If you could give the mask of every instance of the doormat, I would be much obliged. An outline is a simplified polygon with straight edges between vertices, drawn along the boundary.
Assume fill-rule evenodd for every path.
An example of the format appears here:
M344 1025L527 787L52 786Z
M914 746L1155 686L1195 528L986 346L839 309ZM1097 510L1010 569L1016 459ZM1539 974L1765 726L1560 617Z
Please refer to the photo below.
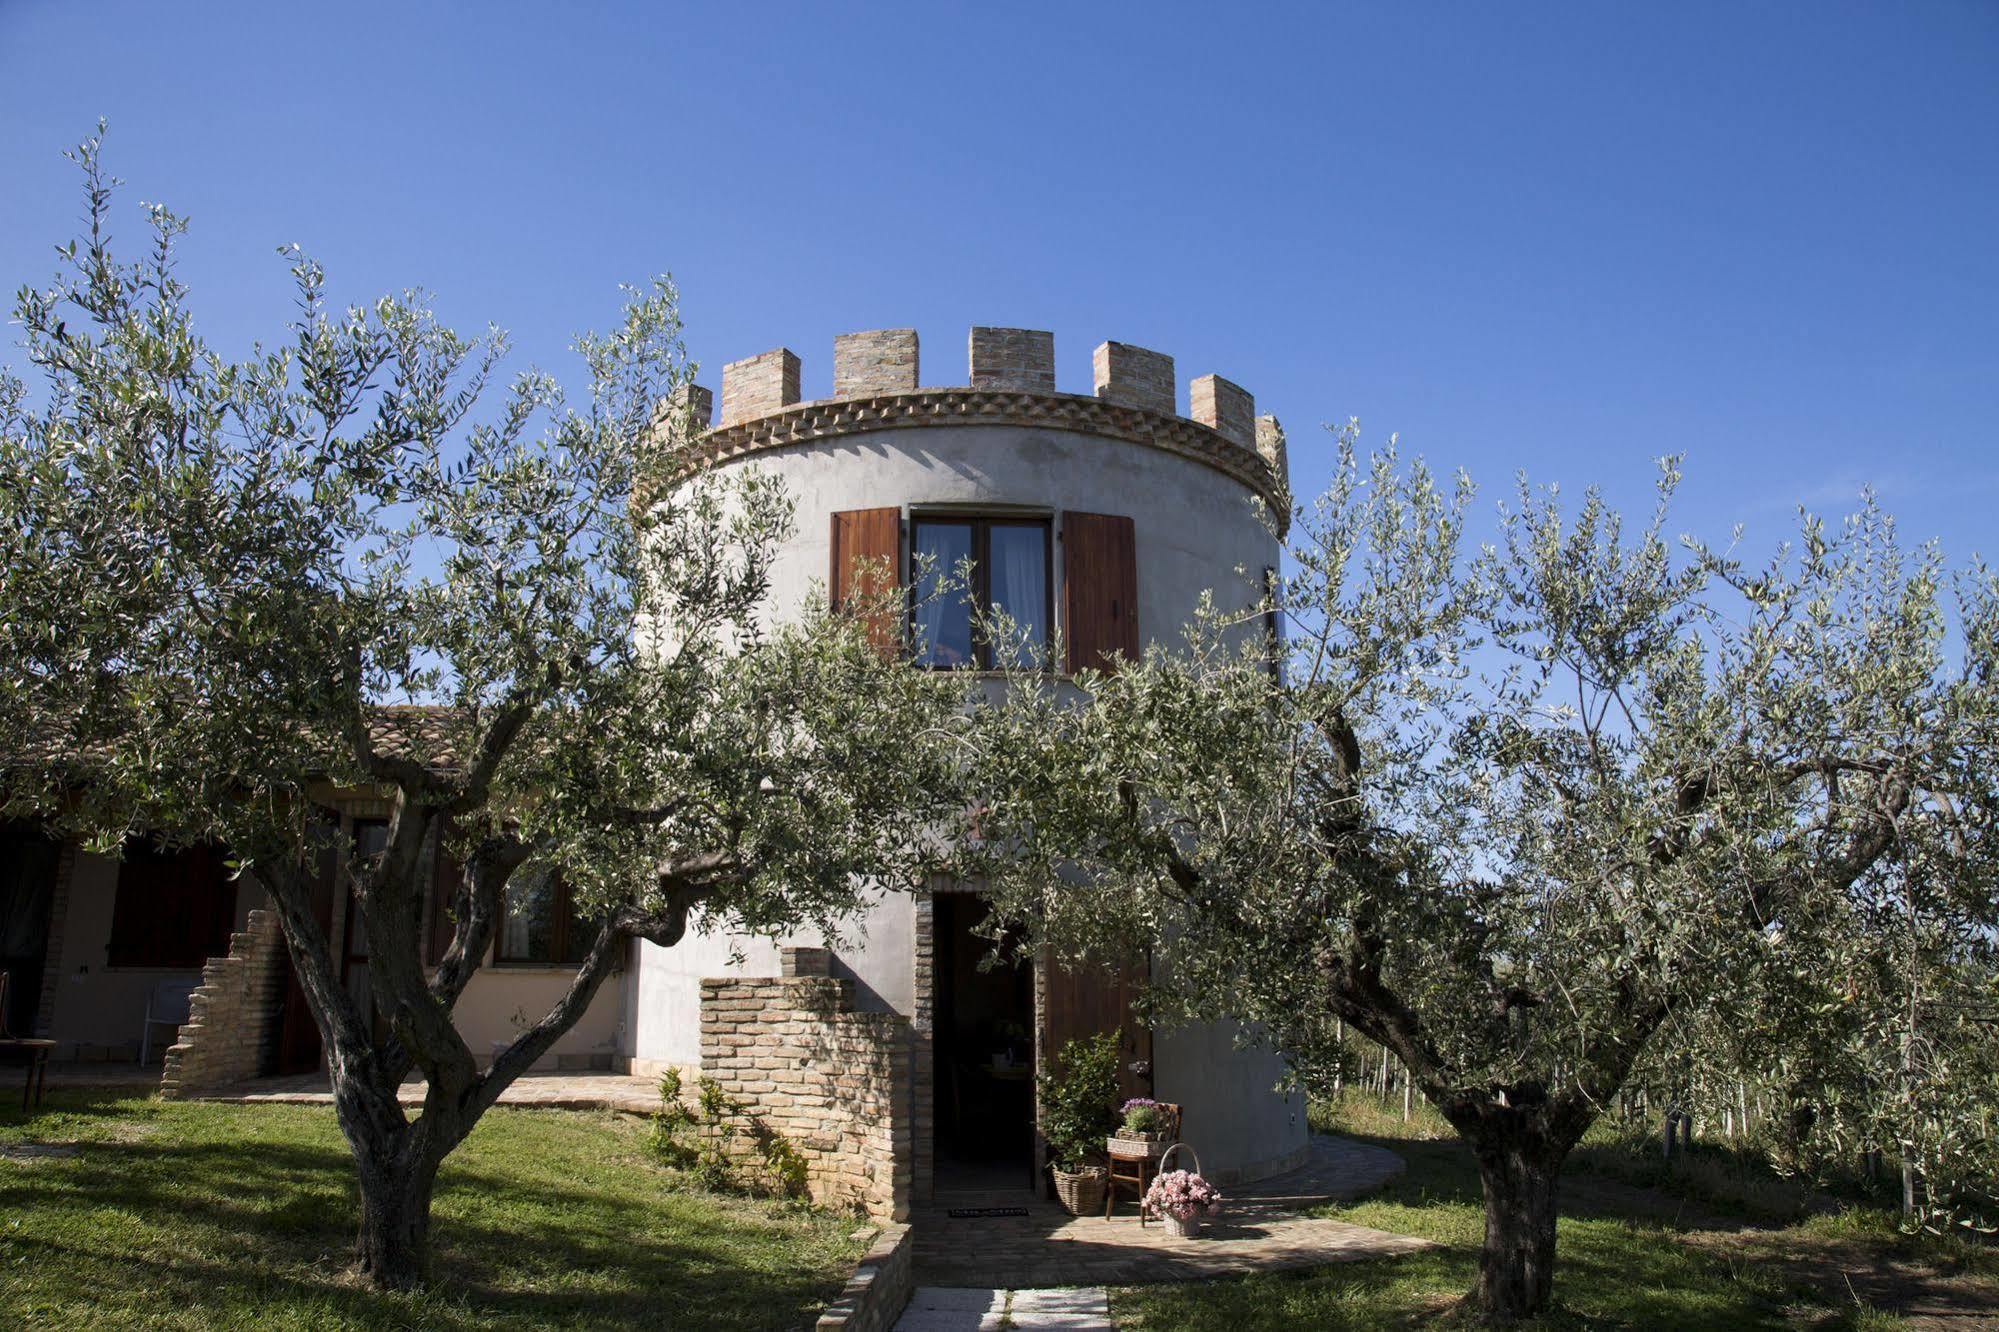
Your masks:
M1031 1215L1028 1208L1014 1206L948 1208L947 1214L950 1218L959 1219L993 1218L1002 1217L1025 1217Z

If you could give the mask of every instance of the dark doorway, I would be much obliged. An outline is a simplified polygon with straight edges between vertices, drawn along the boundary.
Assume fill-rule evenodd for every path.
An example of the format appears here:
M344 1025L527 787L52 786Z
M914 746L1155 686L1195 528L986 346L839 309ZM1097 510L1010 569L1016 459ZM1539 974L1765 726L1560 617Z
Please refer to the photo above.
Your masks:
M0 1031L19 1036L32 1036L39 1013L60 845L32 824L18 821L0 822L0 970L9 974L4 1013L0 1013Z
M285 959L286 989L272 1071L283 1075L316 1071L321 1065L322 1041L306 996L287 951ZM312 912L330 943L339 858L330 840L316 849L311 904ZM321 830L328 840L337 834L338 819L329 810L320 813Z
M994 952L994 941L978 931L988 912L984 899L975 893L947 893L934 896L933 946L936 1168L936 1192L1031 1189L1034 1184L1033 973L1009 940L1000 941L1000 961L981 967Z

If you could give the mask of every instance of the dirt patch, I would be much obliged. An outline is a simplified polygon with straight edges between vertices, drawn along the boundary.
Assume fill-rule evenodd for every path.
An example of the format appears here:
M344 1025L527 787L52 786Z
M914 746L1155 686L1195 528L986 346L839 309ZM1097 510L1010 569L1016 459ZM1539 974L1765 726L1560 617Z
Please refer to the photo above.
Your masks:
M77 1156L80 1148L73 1144L48 1144L10 1143L0 1145L0 1160L21 1163L29 1163Z
M1914 1328L1959 1331L1974 1328L1999 1328L1999 1281L1906 1255L1885 1251L1879 1243L1740 1229L1732 1234L1696 1233L1683 1237L1682 1243L1734 1260L1747 1260L1779 1275L1789 1285L1813 1290L1824 1303L1840 1309L1860 1304L1904 1318Z

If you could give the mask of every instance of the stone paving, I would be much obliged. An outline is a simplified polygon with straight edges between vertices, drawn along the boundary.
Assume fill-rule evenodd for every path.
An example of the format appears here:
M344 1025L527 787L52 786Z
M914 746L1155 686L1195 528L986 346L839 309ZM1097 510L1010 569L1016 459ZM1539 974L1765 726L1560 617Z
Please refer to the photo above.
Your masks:
M1004 1328L1037 1329L1089 1329L1095 1332L1111 1332L1107 1290L1101 1287L1028 1290L940 1287L918 1287L895 1327L895 1332L970 1332Z
M647 1114L659 1109L659 1079L602 1073L532 1072L522 1076L500 1094L499 1105L571 1109L606 1109ZM264 1078L192 1097L197 1100L239 1103L331 1104L332 1097L326 1075L318 1073ZM404 1105L421 1105L426 1084L418 1077L403 1082L398 1098Z
M919 1286L1009 1290L1190 1280L1389 1256L1428 1247L1427 1241L1304 1214L1325 1201L1350 1199L1377 1189L1402 1170L1402 1160L1387 1150L1324 1135L1313 1138L1311 1159L1298 1171L1226 1190L1223 1215L1207 1220L1201 1239L1174 1239L1157 1223L1142 1227L1131 1203L1123 1202L1111 1221L1100 1215L1071 1218L1053 1203L1021 1194L1006 1200L1029 1211L1026 1217L950 1218L944 1202L915 1210L912 1271Z

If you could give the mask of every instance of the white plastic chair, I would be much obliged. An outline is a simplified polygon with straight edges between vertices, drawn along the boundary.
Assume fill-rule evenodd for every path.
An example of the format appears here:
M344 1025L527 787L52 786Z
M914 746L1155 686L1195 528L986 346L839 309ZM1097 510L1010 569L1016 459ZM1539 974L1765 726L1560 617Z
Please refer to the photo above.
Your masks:
M189 1020L191 995L198 982L176 980L157 982L149 994L144 1021L139 1062L142 1067L149 1063L151 1037L154 1027L163 1025L178 1028Z

